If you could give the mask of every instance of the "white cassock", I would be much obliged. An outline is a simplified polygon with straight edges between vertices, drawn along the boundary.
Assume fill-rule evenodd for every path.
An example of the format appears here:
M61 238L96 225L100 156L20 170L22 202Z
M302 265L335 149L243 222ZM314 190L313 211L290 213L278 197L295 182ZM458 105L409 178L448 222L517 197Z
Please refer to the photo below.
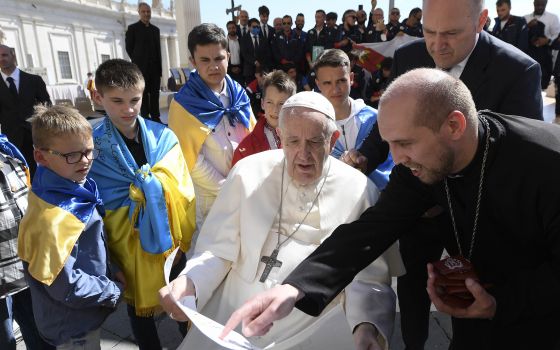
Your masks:
M297 187L283 168L284 154L281 149L259 153L243 159L233 168L208 215L200 233L193 256L182 273L190 277L195 284L199 312L223 324L237 308L252 296L282 282L286 276L341 224L356 220L362 212L376 201L379 193L374 184L358 171L331 157L326 161L323 174L328 174L323 187L323 176L313 185ZM278 349L355 349L351 330L361 322L371 322L380 332L380 340L385 346L392 333L395 313L395 295L390 286L392 276L401 275L404 270L397 247L393 246L372 264L363 270L347 288L316 318L295 309L288 317L276 322L266 336L249 338L251 342L261 348L275 341ZM278 257L282 263L281 267L273 267L265 283L258 282L265 266L260 257L269 256L278 243L278 228L282 172L284 172L284 193L280 242L284 241L298 226L309 211L307 217L297 232L281 246ZM179 349L223 349L192 327ZM319 191L318 201L313 202Z

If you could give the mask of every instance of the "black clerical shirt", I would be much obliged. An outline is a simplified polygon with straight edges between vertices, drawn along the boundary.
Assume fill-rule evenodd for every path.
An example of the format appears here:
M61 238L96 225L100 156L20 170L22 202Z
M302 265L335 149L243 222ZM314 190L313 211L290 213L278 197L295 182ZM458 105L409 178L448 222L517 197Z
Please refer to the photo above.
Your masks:
M488 290L497 300L497 312L492 320L452 318L453 332L452 349L555 349L560 343L560 334L557 329L560 322L560 187L557 182L560 171L560 126L532 120L481 111L490 124L491 135L477 232L471 261L482 282L492 284ZM368 265L404 233L414 234L414 223L427 209L437 205L447 209L448 205L443 182L432 185L422 184L405 166L397 165L392 172L389 183L376 204L365 212L358 221L338 227L324 243L292 272L284 282L295 286L304 292L306 296L295 305L309 314L316 315L344 288L361 269ZM462 247L466 255L470 246L486 130L479 125L479 148L471 164L458 174L448 178L454 212ZM445 247L450 254L457 254L458 250L453 230L445 231Z

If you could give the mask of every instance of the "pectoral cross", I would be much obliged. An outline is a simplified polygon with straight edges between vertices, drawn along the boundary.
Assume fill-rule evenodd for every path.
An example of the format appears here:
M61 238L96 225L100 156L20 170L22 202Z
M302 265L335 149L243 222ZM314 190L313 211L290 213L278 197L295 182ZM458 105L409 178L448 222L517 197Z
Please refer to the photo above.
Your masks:
M276 259L278 255L279 251L279 248L275 248L270 256L264 256L261 258L261 262L265 263L265 268L260 278L259 282L265 282L265 281L269 275L273 267L281 267L282 263L282 262Z

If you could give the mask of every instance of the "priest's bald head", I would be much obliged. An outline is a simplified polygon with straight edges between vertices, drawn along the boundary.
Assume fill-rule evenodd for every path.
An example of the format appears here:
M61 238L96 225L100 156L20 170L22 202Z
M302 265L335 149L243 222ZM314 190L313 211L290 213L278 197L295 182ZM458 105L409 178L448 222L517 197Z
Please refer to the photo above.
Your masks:
M297 184L302 185L310 184L320 178L323 173L324 164L332 150L339 135L335 121L335 111L330 102L321 94L306 91L297 94L289 98L283 105L279 115L279 133L286 160L288 174Z

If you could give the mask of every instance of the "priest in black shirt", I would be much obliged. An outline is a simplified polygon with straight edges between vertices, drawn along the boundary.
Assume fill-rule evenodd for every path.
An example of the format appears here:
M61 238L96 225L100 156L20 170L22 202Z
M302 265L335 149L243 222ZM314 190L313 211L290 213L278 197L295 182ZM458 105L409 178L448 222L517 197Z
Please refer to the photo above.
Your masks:
M475 299L467 307L451 307L440 288L435 287L436 272L429 263L428 293L437 309L452 316L453 337L450 349L557 349L560 344L560 334L557 329L560 322L560 190L557 184L557 175L560 170L560 127L533 120L483 111L477 113L470 92L462 82L439 70L423 68L407 72L392 83L381 98L378 119L381 136L388 142L396 165L386 188L375 205L364 212L358 221L338 227L327 240L289 275L282 285L256 296L235 313L226 326L226 331L243 320L243 332L248 336L264 333L271 322L288 314L294 306L309 314L316 315L365 267L405 233L414 232L411 227L424 212L435 205L445 208L452 220L452 228L445 233L444 245L451 256L461 256L472 263L475 274L465 280L466 292Z

